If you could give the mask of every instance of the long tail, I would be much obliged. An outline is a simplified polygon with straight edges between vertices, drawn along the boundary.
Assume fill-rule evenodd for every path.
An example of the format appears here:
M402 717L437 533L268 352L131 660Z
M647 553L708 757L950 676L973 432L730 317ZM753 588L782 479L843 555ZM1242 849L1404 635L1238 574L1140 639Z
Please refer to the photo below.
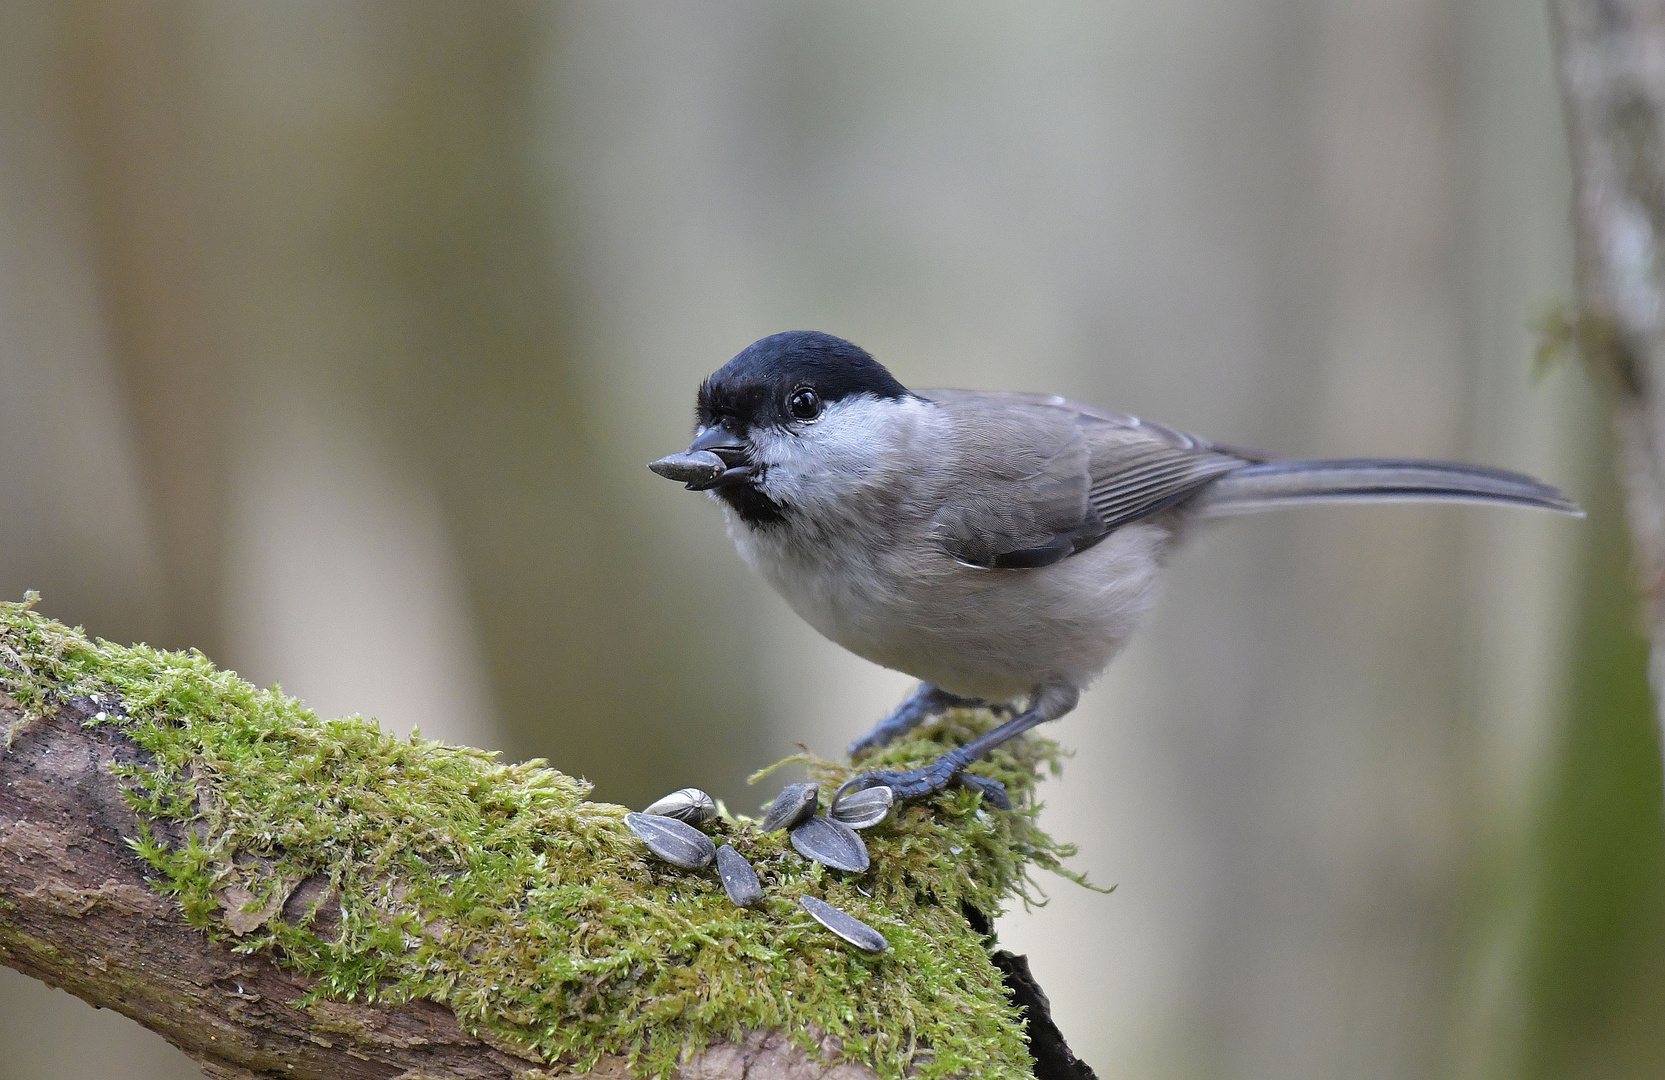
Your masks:
M1437 461L1385 459L1342 459L1264 462L1248 465L1223 476L1201 491L1191 506L1205 516L1225 516L1293 506L1388 501L1435 501L1504 504L1535 508L1582 517L1584 511L1563 492L1521 474L1465 464Z

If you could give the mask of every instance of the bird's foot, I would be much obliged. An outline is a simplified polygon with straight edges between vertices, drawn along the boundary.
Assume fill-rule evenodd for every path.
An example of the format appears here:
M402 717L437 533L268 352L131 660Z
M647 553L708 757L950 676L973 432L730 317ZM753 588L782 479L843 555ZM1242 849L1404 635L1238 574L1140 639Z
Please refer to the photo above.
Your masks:
M927 684L922 684L888 716L879 722L868 732L850 744L847 750L848 756L853 759L887 745L911 731L925 721L952 708L971 707L983 707L986 703L979 700L951 694ZM999 710L1005 706L988 706Z
M985 801L999 809L1010 809L1011 804L1004 787L999 781L965 772L967 761L951 751L923 768L904 771L883 770L860 774L841 785L834 798L850 792L878 786L890 787L897 801L923 798L941 792L955 782L980 793Z
M885 729L885 725L882 721L872 729L859 738L850 743L846 752L848 757L854 759L881 748L897 738L897 732Z
M887 745L917 727L935 713L947 707L942 701L943 693L928 684L922 684L889 715L875 724L873 728L848 746L847 753L852 759Z

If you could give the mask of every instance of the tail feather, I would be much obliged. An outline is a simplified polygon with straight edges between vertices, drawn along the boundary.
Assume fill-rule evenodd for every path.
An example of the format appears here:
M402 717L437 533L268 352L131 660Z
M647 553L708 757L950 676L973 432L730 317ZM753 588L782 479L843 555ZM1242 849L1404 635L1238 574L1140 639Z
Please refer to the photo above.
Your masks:
M1191 506L1204 516L1225 516L1293 506L1391 501L1439 501L1517 505L1583 517L1583 510L1561 491L1518 473L1452 462L1390 459L1340 459L1265 462L1247 465L1220 478L1201 491Z

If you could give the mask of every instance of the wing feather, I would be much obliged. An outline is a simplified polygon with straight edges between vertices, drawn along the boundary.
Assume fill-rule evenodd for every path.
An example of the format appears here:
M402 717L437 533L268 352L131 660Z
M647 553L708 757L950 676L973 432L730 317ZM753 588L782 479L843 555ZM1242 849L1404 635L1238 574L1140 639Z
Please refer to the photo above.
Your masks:
M1118 527L1163 511L1259 456L1215 446L1175 429L1051 396L926 390L921 395L939 404L954 418L959 435L954 451L959 458L953 490L944 492L932 527L946 551L960 562L987 568L1033 568L1051 564L1092 546Z

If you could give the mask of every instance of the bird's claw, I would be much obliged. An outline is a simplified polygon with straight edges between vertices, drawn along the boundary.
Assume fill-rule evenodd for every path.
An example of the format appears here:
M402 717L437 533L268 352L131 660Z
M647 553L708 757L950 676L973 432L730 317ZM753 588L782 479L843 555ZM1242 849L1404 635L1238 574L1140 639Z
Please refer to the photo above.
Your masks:
M957 779L962 786L978 792L985 803L997 809L1005 811L1011 809L1011 802L1004 785L1001 781L963 771Z
M985 801L999 809L1010 809L1010 801L1003 784L997 780L964 772L964 764L953 760L940 759L922 768L904 771L883 770L860 774L844 782L835 793L834 802L843 794L878 786L891 787L897 801L923 798L941 792L955 782L980 793Z
M841 785L835 797L851 792L878 786L886 786L892 789L897 801L922 798L940 792L952 782L958 770L953 765L939 760L923 768L904 771L884 770L860 774Z

